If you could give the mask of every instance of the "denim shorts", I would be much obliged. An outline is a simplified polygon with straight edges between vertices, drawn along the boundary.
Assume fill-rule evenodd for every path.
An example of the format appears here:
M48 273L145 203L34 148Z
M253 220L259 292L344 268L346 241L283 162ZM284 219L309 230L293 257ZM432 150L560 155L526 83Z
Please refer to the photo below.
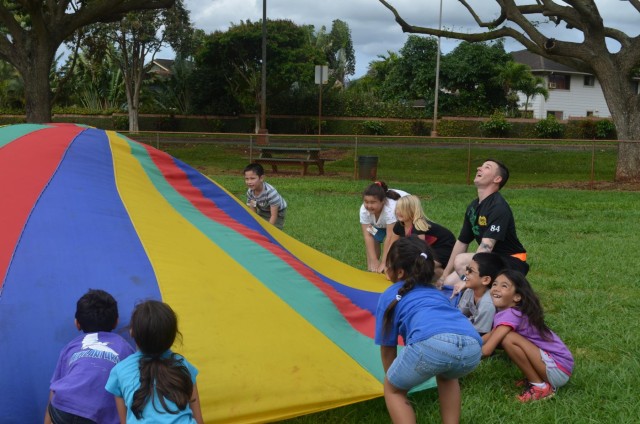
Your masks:
M53 424L95 424L95 421L66 412L56 408L50 403L48 406L48 412L51 418Z
M402 390L409 390L435 376L440 376L447 379L455 379L466 375L475 369L481 361L481 346L475 338L456 334L445 333L436 335L428 339L404 347L399 353L387 372L387 378L393 386Z
M545 364L546 368L547 379L549 383L553 386L554 390L565 385L568 381L570 377L566 373L559 369L555 361L548 353L541 349L540 350L541 358Z

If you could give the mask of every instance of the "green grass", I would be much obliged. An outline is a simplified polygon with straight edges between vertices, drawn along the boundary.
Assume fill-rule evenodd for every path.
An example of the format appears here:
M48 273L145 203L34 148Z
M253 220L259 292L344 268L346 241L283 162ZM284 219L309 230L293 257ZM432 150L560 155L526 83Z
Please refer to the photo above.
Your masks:
M529 254L531 266L529 278L545 306L547 323L570 346L576 361L574 375L553 400L523 405L514 400L518 391L513 384L521 375L505 356L500 354L483 361L477 370L462 380L462 423L565 423L637 423L638 417L636 383L640 378L640 291L638 283L636 257L640 227L640 196L638 192L603 191L549 188L552 183L572 185L589 181L590 151L550 151L537 148L524 151L477 149L471 150L474 168L487 155L503 159L510 167L513 176L503 193L514 211L519 235ZM318 250L361 269L366 267L357 213L366 181L353 180L353 150L346 150L344 159L329 163L326 176L268 175L268 179L290 202L285 232ZM467 203L476 195L473 185L466 185L466 149L360 148L358 153L379 155L378 177L387 180L389 184L420 196L428 216L458 233ZM172 147L170 152L202 170L243 200L245 189L240 172L246 161L239 147ZM344 423L389 423L389 418L382 398L285 421L289 424ZM420 422L440 422L436 390L428 390L412 397ZM596 153L596 176L603 180L612 180L616 152L605 150Z

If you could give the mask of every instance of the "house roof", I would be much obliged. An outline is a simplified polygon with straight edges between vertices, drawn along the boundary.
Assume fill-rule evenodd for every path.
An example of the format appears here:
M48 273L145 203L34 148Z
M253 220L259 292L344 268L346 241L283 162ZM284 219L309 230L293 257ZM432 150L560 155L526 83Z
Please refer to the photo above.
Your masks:
M174 63L174 60L166 59L154 59L152 63L157 66L161 68L166 72L170 72Z
M558 72L574 74L588 75L587 73L578 71L570 67L551 60L528 51L529 50L521 50L519 51L511 52L514 61L528 65L531 69L532 72Z

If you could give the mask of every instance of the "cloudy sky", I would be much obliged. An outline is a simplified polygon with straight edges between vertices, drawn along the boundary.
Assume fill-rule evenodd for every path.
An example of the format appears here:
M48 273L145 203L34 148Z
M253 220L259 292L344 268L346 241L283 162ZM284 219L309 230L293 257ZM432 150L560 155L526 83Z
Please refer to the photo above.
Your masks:
M356 54L356 77L364 74L370 61L389 51L397 51L404 45L407 35L403 33L390 12L377 0L267 0L267 19L288 19L298 24L310 24L319 29L324 25L329 31L333 20L340 19L349 25ZM242 20L259 21L262 17L263 0L184 0L195 26L208 32L227 29L231 23L237 24ZM628 34L637 35L640 31L640 14L625 0L596 0L606 25L625 30ZM440 1L436 0L388 0L411 25L438 27ZM455 0L442 0L442 26L457 31L474 31L478 28L474 23L468 12ZM498 8L493 1L483 0L469 0L470 4L476 6L477 13L485 20L489 20L497 15ZM579 35L554 32L554 38L576 41ZM442 39L442 48L445 53L454 48L457 42ZM522 49L520 45L514 42L507 42L506 47L509 51ZM517 2L523 4L534 3L533 0Z

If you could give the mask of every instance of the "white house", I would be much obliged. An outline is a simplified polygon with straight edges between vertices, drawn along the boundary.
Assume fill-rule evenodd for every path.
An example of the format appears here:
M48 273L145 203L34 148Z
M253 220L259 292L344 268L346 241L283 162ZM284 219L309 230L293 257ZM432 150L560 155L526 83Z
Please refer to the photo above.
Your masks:
M533 74L544 78L549 92L548 100L545 101L544 97L539 95L532 99L530 97L528 110L532 111L534 118L542 119L552 114L559 120L567 119L571 117L611 117L599 82L594 75L578 71L571 68L525 50L510 53L515 62L526 64L530 67ZM521 106L520 110L524 110L525 96L519 94Z

